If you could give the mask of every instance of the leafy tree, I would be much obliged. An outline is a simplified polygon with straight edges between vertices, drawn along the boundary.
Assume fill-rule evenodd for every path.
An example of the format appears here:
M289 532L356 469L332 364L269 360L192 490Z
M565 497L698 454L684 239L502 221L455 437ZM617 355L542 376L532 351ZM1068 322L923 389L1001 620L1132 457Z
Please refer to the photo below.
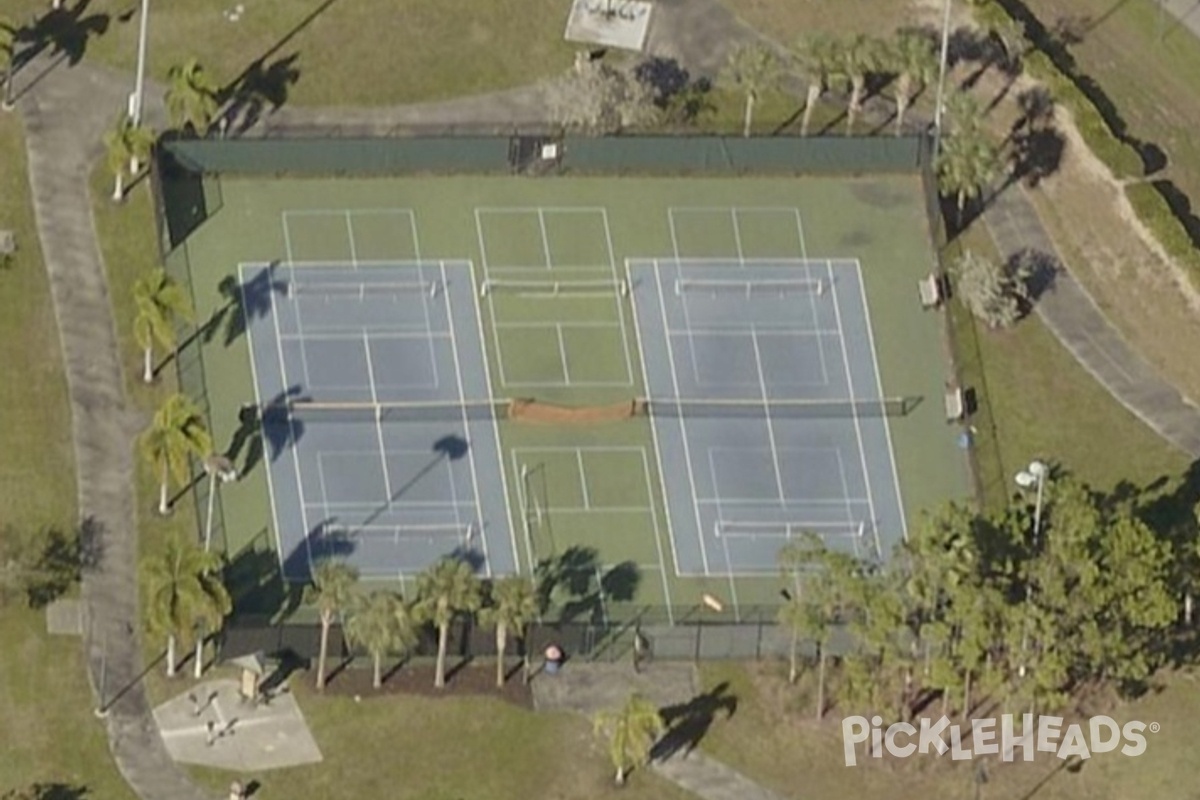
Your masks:
M182 63L172 66L168 72L169 85L165 97L166 108L172 127L182 131L190 131L202 136L207 132L216 114L218 106L218 87L196 59L192 58Z
M876 39L863 34L859 34L837 44L836 52L836 65L831 74L850 84L850 95L847 110L847 134L852 132L857 116L860 111L867 78L884 64L884 49L882 43Z
M157 268L136 281L133 287L136 315L133 328L135 340L143 350L143 381L150 384L154 379L153 358L153 346L156 341L169 352L176 346L176 322L180 320L193 321L194 315L186 291L169 277L165 269Z
M1021 316L1023 303L1028 302L1030 296L1028 281L1031 276L1026 261L1013 260L1000 264L970 251L965 251L956 262L954 269L957 288L966 305L977 318L993 329L1011 327Z
M829 84L831 65L836 62L838 42L826 34L815 33L799 39L791 50L791 63L794 70L806 85L806 99L801 124L801 135L808 136L812 115L817 103Z
M937 73L938 63L932 43L926 37L915 31L905 31L900 33L894 44L887 52L885 60L897 76L894 88L897 108L896 121L896 136L901 135L905 114L915 94L932 80Z
M547 100L553 118L566 129L595 135L617 133L625 129L652 125L658 118L661 109L656 105L655 89L648 83L639 79L634 70L617 68L600 61L580 61L570 72L546 85Z
M165 515L170 513L169 493L170 481L172 476L178 484L185 484L189 476L189 457L202 458L213 450L211 437L205 426L200 410L190 398L182 394L174 394L166 399L154 415L151 425L140 437L139 444L143 455L152 466L160 481L159 513Z
M322 691L325 685L329 634L334 621L351 607L354 586L358 579L359 575L356 569L343 563L334 561L322 561L313 572L310 584L304 588L304 602L317 608L319 614L321 629L316 688Z
M444 558L418 577L418 598L416 607L419 618L434 625L438 632L438 648L435 681L435 686L441 688L445 686L445 658L450 624L456 616L462 613L473 613L481 607L481 585L470 565L464 561Z
M3 99L0 105L4 110L10 110L13 106L13 90L15 45L17 34L17 28L10 18L4 15L0 15L0 67L3 71Z
M717 81L730 89L742 93L745 98L743 129L743 137L750 137L754 108L762 93L777 86L782 76L782 65L777 55L771 49L759 44L739 44L730 51L726 64Z
M958 220L960 226L967 201L979 197L984 189L997 177L1001 168L1000 152L981 134L963 132L952 135L944 140L935 165L937 171L940 192L955 198Z
M480 615L481 623L495 627L497 654L497 673L496 678L497 688L504 685L504 664L509 632L516 632L520 637L528 624L537 617L537 603L533 585L529 580L519 576L513 576L496 582L492 587L489 600L490 604L481 609Z
M624 785L629 771L648 763L652 746L667 728L655 704L637 694L632 694L621 708L598 713L594 719L594 730L598 736L604 736L607 740L610 758L615 769L615 781L617 785Z
M346 626L346 634L351 643L365 647L371 656L373 664L373 687L379 689L382 683L382 673L381 668L383 656L391 652L403 651L415 645L417 638L416 628L411 624L401 624L401 620L409 620L408 611L404 606L403 599L395 592L375 591L351 604Z
M11 602L21 597L30 608L42 608L64 594L80 579L85 560L79 534L75 531L68 533L56 527L20 527L7 524L0 533L0 602Z
M983 116L976 98L971 92L961 90L952 93L946 98L944 106L944 120L943 125L948 137L959 137L977 138L982 134L981 123Z
M197 631L198 623L208 624L208 630L216 631L233 606L221 579L219 557L177 537L168 538L162 552L143 562L142 581L146 597L147 623L152 634L165 636L167 640L166 670L168 677L174 676L176 665L176 643L181 642L186 646ZM198 642L197 657L201 653Z

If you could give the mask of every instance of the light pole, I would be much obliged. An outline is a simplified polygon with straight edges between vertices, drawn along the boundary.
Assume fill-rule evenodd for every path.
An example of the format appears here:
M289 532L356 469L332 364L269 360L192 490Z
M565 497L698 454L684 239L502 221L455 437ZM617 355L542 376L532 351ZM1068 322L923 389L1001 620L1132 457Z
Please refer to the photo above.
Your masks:
M1049 474L1049 468L1043 461L1033 460L1024 471L1018 472L1014 479L1017 485L1023 489L1036 488L1035 512L1033 530L1033 548L1036 552L1039 542L1042 507L1045 481ZM1022 642L1022 653L1026 653L1028 636L1028 614L1032 591L1032 581L1026 576L1026 616ZM1022 662L1019 669L1020 678L1025 676L1026 665Z
M141 0L141 7L139 23L139 32L135 88L129 100L129 115L135 127L139 126L141 122L144 103L144 88L148 27L149 0Z
M951 0L944 0L944 5L938 81L935 102L934 127L934 137L932 149L931 163L935 164L939 154L942 124L945 79L948 66L948 58Z

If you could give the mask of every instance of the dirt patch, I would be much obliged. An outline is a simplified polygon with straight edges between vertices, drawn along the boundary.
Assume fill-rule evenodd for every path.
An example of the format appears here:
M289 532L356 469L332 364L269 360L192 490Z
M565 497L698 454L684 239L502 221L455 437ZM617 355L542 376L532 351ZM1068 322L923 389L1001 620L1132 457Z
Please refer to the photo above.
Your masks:
M435 670L432 664L411 664L391 669L385 663L382 687L377 689L372 686L373 675L368 662L356 662L340 669L335 668L326 685L325 693L355 697L367 701L374 697L401 694L440 698L448 697L487 696L496 698L524 708L533 708L532 694L529 685L524 684L518 668L515 675L510 667L509 677L502 689L496 686L495 663L469 663L456 670L454 662L448 664L446 686L440 689L434 686Z

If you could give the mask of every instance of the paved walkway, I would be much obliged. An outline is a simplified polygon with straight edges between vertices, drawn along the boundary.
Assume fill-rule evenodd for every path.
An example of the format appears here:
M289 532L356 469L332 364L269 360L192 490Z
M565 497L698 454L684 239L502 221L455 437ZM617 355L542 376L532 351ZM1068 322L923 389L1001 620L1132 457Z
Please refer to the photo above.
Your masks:
M100 139L124 104L128 81L104 69L53 67L49 59L29 65L22 77L41 80L18 101L26 128L32 198L58 326L70 397L80 519L99 548L99 563L83 575L83 598L88 612L87 655L91 679L101 701L111 703L106 722L115 763L135 793L146 800L203 800L207 796L191 784L170 758L152 718L139 678L142 672L137 590L137 532L134 509L133 439L140 425L127 404L109 296L91 215L89 175L101 152Z
M1185 402L1179 391L1163 379L1127 342L1068 271L1064 269L1058 272L1050 289L1042 295L1035 306L1038 315L1067 349L1118 401L1169 442L1193 457L1200 458L1200 409ZM998 195L984 213L984 220L1003 259L1026 248L1050 254L1058 253L1023 188L1014 184Z

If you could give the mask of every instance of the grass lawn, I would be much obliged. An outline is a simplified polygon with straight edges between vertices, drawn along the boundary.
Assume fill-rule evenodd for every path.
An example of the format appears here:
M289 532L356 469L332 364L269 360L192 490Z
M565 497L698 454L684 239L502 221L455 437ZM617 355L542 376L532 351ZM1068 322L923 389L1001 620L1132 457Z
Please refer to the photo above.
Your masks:
M11 455L0 466L0 508L4 509L3 522L18 526L73 526L76 517L73 456L70 444L70 415L53 310L30 205L20 119L13 115L0 116L0 227L15 230L20 249L8 267L0 271L0 364L6 377L0 384L0 449ZM0 790L38 781L88 787L88 797L124 798L129 796L109 756L103 727L91 715L92 700L78 639L48 637L43 614L12 605L0 611L0 638L6 643L0 655L0 713L6 722L0 728Z
M684 800L691 796L650 772L635 772L624 789L614 787L602 743L593 737L588 719L569 713L535 713L492 698L364 697L361 703L348 696L317 696L311 688L311 676L303 674L291 683L324 757L323 763L259 775L265 797L385 797L403 800L595 800L610 797L625 800ZM208 769L193 769L195 777L216 790L228 788L229 774Z
M767 663L746 665L713 663L702 667L703 684L710 689L727 682L725 693L737 698L737 710L728 721L718 716L701 745L705 751L778 792L782 797L809 800L831 800L835 798L885 796L903 800L972 797L975 762L953 762L947 757L913 755L909 760L864 760L861 756L855 767L845 767L838 709L832 710L821 725L814 722L809 701L811 673L805 673L796 687L787 685L785 664ZM1115 753L1097 754L1077 772L1060 769L1062 762L1047 753L1039 753L1033 763L987 761L989 780L980 797L1049 800L1117 800L1130 797L1153 797L1162 800L1183 800L1194 797L1191 775L1194 758L1192 735L1200 703L1193 674L1176 673L1166 676L1160 691L1106 712L1121 724L1133 720L1160 723L1161 732L1147 735L1147 751L1132 759Z
M280 88L288 103L325 106L384 105L436 99L519 86L569 68L575 48L563 40L568 4L555 0L398 0L382 4L375 0L259 0L244 3L245 12L237 22L223 16L235 4L226 0L175 0L169 3L153 3L150 15L149 76L163 81L170 66L194 55L223 83L232 81L261 59L263 83ZM94 0L83 14L100 33L87 40L87 56L132 73L136 58L138 22L134 4L125 0ZM46 0L15 0L11 14L19 22L46 8Z

